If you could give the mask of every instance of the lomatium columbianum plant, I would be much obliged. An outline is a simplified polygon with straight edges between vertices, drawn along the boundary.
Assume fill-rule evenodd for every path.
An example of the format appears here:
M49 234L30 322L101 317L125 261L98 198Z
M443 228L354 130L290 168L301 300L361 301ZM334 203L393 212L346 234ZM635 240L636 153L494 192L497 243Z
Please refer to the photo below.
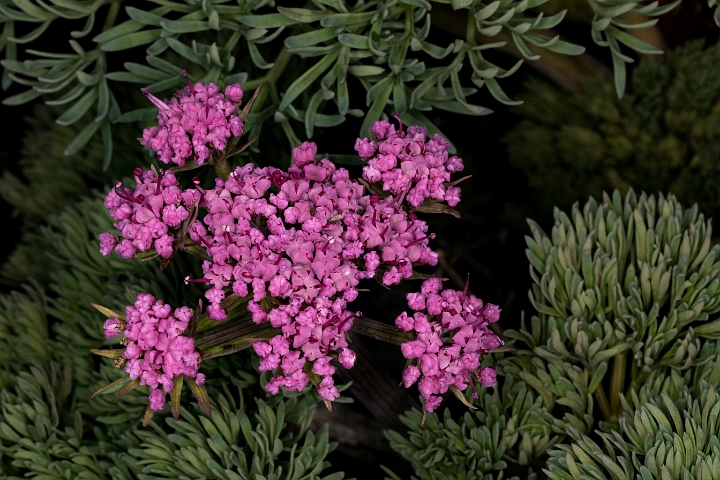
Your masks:
M121 315L101 306L96 307L109 317L104 326L107 338L121 337L122 349L93 351L114 361L127 375L94 393L128 392L143 384L150 387L145 423L166 406L168 393L174 418L178 418L184 379L207 414L211 414L205 374L199 372L202 361L252 346L260 359L259 370L274 373L263 386L268 393L302 391L311 383L328 407L340 394L332 379L337 367L352 368L357 356L349 347L347 334L352 328L364 334L384 329L377 337L400 344L408 363L402 378L407 388L418 381L426 412L432 412L450 388L462 399L462 391L478 382L486 388L495 384L495 370L481 366L481 357L504 343L487 326L499 319L499 308L463 291L443 290L441 279L414 272L413 266L436 265L439 256L428 246L433 235L416 213L443 212L453 214L461 193L450 175L463 169L462 159L448 154L449 143L437 134L428 140L426 128L380 121L373 123L369 138L359 138L354 147L365 164L361 179L351 179L348 171L324 159L316 159L317 147L307 141L293 150L293 164L285 171L274 167L230 166L230 157L249 146L236 147L251 100L238 112L243 93L239 84L229 85L222 94L214 84L189 83L171 102L146 94L158 108L159 127L146 127L141 142L156 152L159 159L180 171L212 164L216 178L206 189L197 176L183 189L173 170L136 169L134 190L118 183L104 199L118 233L103 233L98 237L103 256L115 252L126 259L162 257L161 269L180 251L202 258L202 278L185 277L184 282L206 284L206 307L171 306L145 292ZM406 295L413 314L402 313L396 320L397 332L348 308L357 297L359 282L374 279L388 288L410 278L426 278L420 292Z

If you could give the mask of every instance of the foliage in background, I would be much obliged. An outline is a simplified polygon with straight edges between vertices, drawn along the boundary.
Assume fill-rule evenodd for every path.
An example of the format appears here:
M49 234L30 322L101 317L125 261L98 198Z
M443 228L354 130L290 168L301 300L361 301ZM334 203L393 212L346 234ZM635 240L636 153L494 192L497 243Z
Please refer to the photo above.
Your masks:
M659 394L633 412L626 412L620 418L618 427L600 434L602 445L577 431L569 429L574 441L571 445L559 445L557 449L551 450L547 469L548 477L553 480L566 480L580 478L604 478L619 480L628 478L657 479L684 478L696 480L716 480L720 472L720 434L718 418L720 411L720 396L714 388L701 380L699 392L693 394L686 392L676 400L665 393Z
M631 187L651 192L669 191L688 204L697 203L702 211L716 219L720 214L720 198L718 184L720 177L720 154L717 149L720 139L720 71L716 68L720 53L719 45L703 49L702 43L695 42L669 52L662 61L644 60L633 72L628 94L620 100L615 96L610 80L596 79L581 93L570 95L546 83L535 81L529 84L524 104L516 110L525 118L505 137L511 162L526 174L539 208L549 211L555 205L565 209L579 198L600 195L603 190L619 189L623 194Z
M63 126L53 122L53 108L37 104L32 114L25 117L28 126L18 164L22 169L22 178L6 170L0 178L0 195L13 209L13 214L21 219L23 236L0 269L0 275L3 282L18 286L33 278L42 284L47 282L53 262L45 256L53 249L42 229L47 228L48 216L58 214L88 196L88 187L102 187L128 174L129 169L144 156L143 148L137 143L135 129L129 125L120 125L115 130L115 140L121 148L116 149L112 166L106 171L101 170L102 144L100 138L93 138L83 151L70 156L62 155L67 140L79 132L79 125ZM37 262L38 257L44 258L44 262Z
M272 118L292 146L299 144L298 126L305 126L299 137L312 137L315 128L340 125L348 115L365 117L361 133L390 105L411 123L423 124L436 130L422 112L437 108L463 114L484 115L492 111L469 102L466 98L485 86L500 103L517 104L504 93L498 80L513 74L524 60L539 60L536 47L560 54L579 55L585 48L562 41L553 30L564 18L565 10L547 16L539 9L547 0L498 0L491 2L472 0L376 0L349 5L343 0L313 0L300 9L296 3L248 0L233 4L225 0L173 2L157 1L154 9L149 3L121 8L121 1L91 3L53 0L49 3L15 0L0 4L0 21L3 25L3 89L15 82L31 88L4 100L6 104L18 105L42 96L48 103L65 108L57 120L61 125L82 124L82 129L66 148L66 155L78 152L99 130L104 144L103 167L109 166L115 148L110 124L154 117L154 108L121 113L115 83L126 82L147 86L150 93L167 92L183 84L178 70L185 66L194 80L227 84L241 82L246 90L264 86L248 120L250 138L260 133L264 123ZM624 0L607 5L600 0L586 0L594 13L590 35L597 45L609 47L615 71L615 87L620 97L625 91L625 64L633 61L627 52L658 53L662 51L631 35L635 30L654 26L657 17L674 8L680 0L659 7L658 2ZM50 25L85 19L83 28L70 32L69 46L58 51L43 51L27 47L43 40ZM508 69L487 60L487 50L504 47L510 41L522 59ZM456 32L457 39L448 45L433 45L430 26ZM125 61L123 70L109 71L110 56L141 52L136 61ZM366 91L365 98L350 98L349 78L355 78ZM636 24L625 19L626 14L638 15L646 20ZM463 63L469 64L471 73L460 74ZM24 54L18 54L18 45L25 46Z
M618 418L663 392L675 401L690 386L697 396L701 379L720 386L720 320L707 320L720 309L720 246L711 247L711 228L696 206L684 210L673 196L637 196L632 190L623 198L617 191L611 196L604 194L601 202L591 199L582 208L576 204L569 215L555 209L555 223L550 236L530 220L532 237L526 237L533 286L529 294L538 314L518 331L505 330L504 334L515 341L508 356L495 355L501 386L490 393L482 388L477 399L465 399L479 409L454 420L446 410L444 422L432 414L421 428L421 415L411 411L403 420L410 428L409 440L392 431L387 434L393 448L411 462L420 479L461 478L468 471L466 478L491 479L498 475L524 475L519 468L536 467L531 475L539 474L553 445L588 435L595 428L606 430L618 424ZM597 423L596 404L603 420ZM624 378L629 361L631 375Z

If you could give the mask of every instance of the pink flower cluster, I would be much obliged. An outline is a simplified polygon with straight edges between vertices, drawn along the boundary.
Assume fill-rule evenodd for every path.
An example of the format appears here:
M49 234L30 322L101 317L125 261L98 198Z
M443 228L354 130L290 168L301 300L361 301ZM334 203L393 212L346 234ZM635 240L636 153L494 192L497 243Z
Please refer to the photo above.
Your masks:
M500 310L495 304L485 304L474 296L452 290L442 290L442 282L437 278L430 278L423 283L420 292L407 294L408 306L416 312L411 316L404 312L396 318L396 325L401 331L417 333L416 339L403 343L401 349L404 356L414 361L403 372L403 381L406 389L419 380L418 387L424 401L424 408L431 413L441 404L443 394L452 386L462 391L470 385L474 377L485 387L495 386L496 372L491 368L480 368L480 356L503 344L502 340L487 327L499 319Z
M357 140L356 150L368 163L362 176L370 183L382 182L388 196L372 195L344 169L337 169L327 158L316 161L317 147L308 141L293 150L294 163L286 172L273 167L257 168L251 164L236 168L227 179L216 178L214 188L181 190L171 171L159 176L137 169L135 192L119 184L104 200L123 238L108 233L100 234L101 254L108 255L113 249L127 259L154 246L161 257L170 258L175 244L185 247L185 231L195 246L204 246L210 259L203 263L203 278L190 280L210 284L206 293L208 317L219 322L228 317L221 304L230 290L239 297L253 296L246 306L255 323L267 322L282 332L268 341L258 341L253 346L261 359L260 370L277 372L264 388L276 394L280 387L301 391L316 375L319 395L330 402L339 396L332 377L336 361L345 368L352 368L356 356L348 347L346 335L358 313L347 310L347 304L358 297L358 282L372 277L389 286L412 276L414 266L437 265L438 255L429 248L428 225L406 210L409 204L417 208L427 197L457 205L461 189L447 185L452 172L463 170L462 160L448 157L448 142L437 135L427 142L427 131L419 126L396 130L387 120L373 124L373 140ZM222 95L214 84L191 83L172 100L164 102L144 91L159 110L159 127L146 127L141 144L156 151L161 161L181 165L192 156L200 166L212 155L211 148L223 152L230 138L242 135L243 123L236 114L243 92L239 85L230 85ZM161 406L169 377L155 377L141 379L152 386L151 405ZM163 348L146 349L126 333L130 341L126 355L142 354L155 366ZM139 370L140 356L130 357L135 377L152 375ZM208 212L186 228L195 208ZM119 334L120 324L111 322L106 325L107 334ZM154 342L164 330L147 327ZM142 325L153 323L142 319Z
M243 92L239 84L230 85L225 90L224 95L218 91L218 87L212 83L205 85L198 83L194 85L188 81L188 86L171 100L162 101L143 88L143 93L159 108L158 121L160 127L152 126L146 128L140 141L142 145L157 152L158 159L166 164L171 162L183 166L186 160L192 156L198 165L202 165L211 155L210 147L223 152L231 135L237 137L243 134L243 121L235 114L242 98Z
M318 393L323 400L332 401L340 395L332 377L336 369L330 363L335 357L342 366L349 369L355 364L356 354L349 349L345 335L352 325L352 320L355 314L346 310L346 301L340 297L332 301L325 297L319 296L312 301L311 305L307 305L298 297L292 297L289 304L279 306L267 315L272 326L281 329L282 333L272 338L268 343L260 341L253 344L254 350L262 359L259 366L259 371L270 371L281 368L283 375L275 375L265 386L265 390L276 395L282 385L289 391L301 391L307 385L309 378L306 368L322 378L318 385Z
M371 128L374 139L356 139L355 150L368 163L363 169L363 179L371 183L383 182L383 190L397 196L404 196L408 203L414 207L418 207L428 198L446 202L451 207L456 206L460 200L461 188L445 184L450 181L450 174L464 170L462 159L455 156L449 157L448 149L451 144L440 135L434 135L432 139L427 140L427 130L419 126L409 126L406 133L402 130L402 122L398 131L388 120L375 121Z
M238 167L225 182L217 178L215 188L204 192L202 205L209 211L202 222L196 221L190 229L190 238L199 245L204 245L212 259L203 264L204 280L213 286L206 294L210 319L223 320L226 314L220 306L228 286L238 296L247 296L251 287L253 298L247 306L255 322L269 321L272 325L283 329L283 335L296 351L301 349L303 358L316 363L333 351L349 359L351 354L341 354L346 345L343 333L351 328L354 314L345 311L345 304L358 296L356 286L361 279L373 277L380 272L383 284L391 285L411 276L413 265L437 264L437 254L430 249L426 223L406 213L392 196L384 198L365 194L363 186L349 178L348 170L338 169L326 159L315 162L316 144L306 142L294 150L294 165L286 172L274 168ZM303 373L291 365L267 387L274 390L280 384L294 388L306 380ZM337 397L330 374L323 374L326 383L319 389L328 397ZM260 302L269 295L282 304L268 311L263 310ZM278 193L268 193L273 185Z
M198 372L200 354L195 351L194 339L183 335L194 312L189 308L184 306L174 310L168 305L146 293L137 294L135 305L127 306L125 322L115 318L107 319L104 325L106 338L113 338L124 332L123 343L126 347L121 357L126 360L124 371L129 374L131 380L140 379L140 385L150 385L149 404L152 411L158 411L164 408L166 400L166 393L170 393L174 388L173 379L181 374L194 379L197 385L204 385L205 375Z
M137 185L134 191L118 183L114 189L109 192L105 199L105 205L113 219L118 222L113 224L121 233L122 240L118 243L119 237L110 233L103 233L99 235L100 250L103 255L108 255L113 249L124 258L131 259L137 251L144 252L154 247L161 257L168 258L172 254L175 235L183 221L187 219L200 200L200 192L195 189L181 190L172 171L161 172L157 175L152 171L144 171L137 167L134 172Z
M357 297L356 286L361 279L374 277L381 266L385 270L381 280L388 286L412 275L412 265L437 264L437 254L428 248L427 224L403 211L392 197L381 198L364 194L364 187L349 178L347 170L337 169L326 158L316 163L312 159L317 147L307 142L294 150L295 164L286 173L274 168L238 167L225 182L217 178L215 188L204 193L203 204L210 212L203 218L207 228L198 220L190 228L191 239L205 246L212 260L203 264L204 277L213 287L205 296L211 302L210 317L220 321L225 317L218 306L224 298L223 288L230 286L237 295L244 296L252 286L253 298L248 307L258 323L266 316L257 303L269 294L279 300L297 296L308 305L318 296L329 298L337 295L350 302ZM272 184L280 191L267 195Z

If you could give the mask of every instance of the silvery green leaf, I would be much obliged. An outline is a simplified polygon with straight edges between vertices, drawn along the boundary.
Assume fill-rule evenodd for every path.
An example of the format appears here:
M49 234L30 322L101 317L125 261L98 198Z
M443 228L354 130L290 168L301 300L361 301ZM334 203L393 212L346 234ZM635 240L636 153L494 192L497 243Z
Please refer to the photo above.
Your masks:
M13 106L20 105L28 102L40 96L43 93L36 90L31 89L24 92L10 96L2 100L3 105Z
M385 72L385 68L379 66L371 65L350 65L347 72L354 76L359 77L379 75Z
M92 137L102 125L104 121L99 121L97 122L93 121L86 126L70 143L66 148L64 152L65 155L72 155L78 152Z
M336 38L337 34L333 28L323 28L310 32L292 36L286 38L284 43L287 48L297 48L317 45L318 43L330 40Z
M299 77L288 87L278 109L281 111L288 107L291 103L296 98L312 84L321 74L325 72L336 59L340 51L335 50L334 52L329 53Z
M355 13L346 13L326 15L320 21L321 26L326 27L336 27L346 25L350 25L358 23L362 23L370 21L376 14L373 10L369 12Z
M393 89L392 74L379 82L375 85L383 85L382 89L377 92L377 95L372 102L360 130L359 134L361 138L365 136L373 122L379 119L388 101Z
M618 41L640 53L647 54L663 54L662 50L647 43L613 26L609 26L606 30L607 34L618 40Z
M93 88L82 97L71 107L62 114L62 115L55 121L61 125L71 125L81 118L90 108L94 103L97 97L98 92L97 88Z
M138 32L128 33L101 44L101 48L103 51L112 52L124 50L154 42L159 38L162 31L162 29L151 29Z
M93 41L97 43L102 44L128 34L136 32L143 28L143 24L134 20L128 20L109 29L99 34L93 38Z
M325 11L310 10L303 8L290 8L281 6L277 8L281 15L296 22L307 23L311 23L320 20L329 14Z
M364 50L369 48L369 44L367 36L353 34L348 33L338 35L338 41L342 44L348 46L352 48Z

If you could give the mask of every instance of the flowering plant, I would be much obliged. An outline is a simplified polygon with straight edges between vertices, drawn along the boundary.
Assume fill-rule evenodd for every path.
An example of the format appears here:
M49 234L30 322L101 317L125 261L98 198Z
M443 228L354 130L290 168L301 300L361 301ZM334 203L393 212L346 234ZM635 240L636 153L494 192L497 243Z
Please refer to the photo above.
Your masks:
M329 409L340 394L332 378L338 366L352 369L357 356L348 343L350 330L368 334L379 329L384 332L379 338L401 343L402 353L410 362L402 376L407 389L418 380L426 411L431 412L441 403L440 395L451 389L458 395L476 381L488 388L496 383L494 369L481 366L481 357L504 343L486 325L499 319L499 308L464 292L442 289L442 280L415 272L414 267L437 264L438 254L429 247L434 235L416 213L445 212L453 214L461 193L450 175L463 169L462 159L448 154L449 143L438 134L429 139L426 128L412 125L405 130L398 116L398 127L385 120L373 123L369 138L359 138L354 147L365 163L359 180L324 158L316 160L317 146L307 141L293 150L293 163L286 171L273 167L231 166L228 159L243 148L232 150L243 130L244 113L237 113L243 93L239 85L228 85L223 95L215 84L190 84L169 102L145 93L159 109L159 127L146 127L140 143L156 152L160 162L178 165L168 170L135 170L135 190L117 184L104 199L119 234L103 233L98 238L103 256L114 251L125 259L161 257L164 269L179 250L201 258L203 278L184 278L185 284L204 283L206 305L173 307L143 292L122 316L98 306L106 314L105 333L109 339L123 334L120 350L95 350L125 369L126 376L94 393L127 392L143 384L150 387L145 423L166 406L166 394L170 394L173 415L178 418L184 378L200 403L209 413L209 400L204 387L206 376L198 371L204 359L225 355L251 346L260 358L259 371L274 372L263 388L270 394L304 390L311 382ZM387 287L412 279L426 279L420 292L406 295L414 316L403 313L396 319L397 331L348 308L358 296L360 281L373 279ZM214 166L215 184L204 188L198 176L184 189L174 173L201 167L206 162Z

